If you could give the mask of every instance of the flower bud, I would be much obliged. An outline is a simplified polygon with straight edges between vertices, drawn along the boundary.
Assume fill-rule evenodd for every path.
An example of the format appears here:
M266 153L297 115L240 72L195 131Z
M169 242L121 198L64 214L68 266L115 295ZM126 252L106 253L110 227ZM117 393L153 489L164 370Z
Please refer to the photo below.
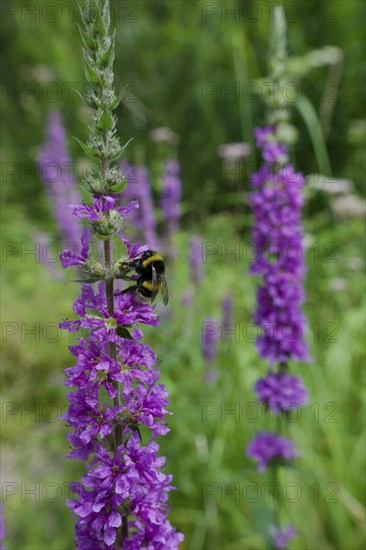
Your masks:
M93 259L89 258L85 263L83 267L83 272L90 278L88 279L93 279L94 281L106 279L105 278L106 273L104 268L100 263Z
M109 216L102 216L101 219L91 222L91 228L94 234L99 238L103 240L108 239L121 231L123 226L123 219L119 213L115 210L110 210Z

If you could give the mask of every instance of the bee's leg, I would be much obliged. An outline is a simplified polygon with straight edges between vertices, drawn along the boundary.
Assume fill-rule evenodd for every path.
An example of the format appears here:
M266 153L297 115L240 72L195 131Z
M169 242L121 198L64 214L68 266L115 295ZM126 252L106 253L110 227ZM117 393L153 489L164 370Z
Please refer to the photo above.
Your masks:
M137 285L132 285L134 286L131 286L125 289L118 292L118 294L122 294L132 291L136 291L137 289Z
M136 276L134 275L130 276L125 275L117 277L116 278L120 280L125 280L129 281L132 280L136 280Z

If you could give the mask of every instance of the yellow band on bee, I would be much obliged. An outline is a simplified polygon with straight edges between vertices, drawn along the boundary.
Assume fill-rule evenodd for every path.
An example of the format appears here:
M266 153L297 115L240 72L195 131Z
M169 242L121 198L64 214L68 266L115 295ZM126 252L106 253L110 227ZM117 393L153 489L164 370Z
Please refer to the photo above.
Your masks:
M144 281L142 284L143 287L150 291L157 291L161 288L161 284L160 283L153 285L152 282L148 281Z
M146 267L151 263L155 261L163 261L163 258L158 254L154 254L142 262L142 266L145 268Z

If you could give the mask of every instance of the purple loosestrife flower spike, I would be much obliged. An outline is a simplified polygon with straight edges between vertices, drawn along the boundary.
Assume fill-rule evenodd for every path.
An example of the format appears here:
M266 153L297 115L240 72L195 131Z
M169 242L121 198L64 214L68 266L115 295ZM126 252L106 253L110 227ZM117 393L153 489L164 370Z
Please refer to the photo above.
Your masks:
M58 111L54 111L49 114L46 127L46 142L39 153L38 160L41 176L52 204L54 216L58 224L61 239L63 243L76 243L80 240L81 228L80 221L72 215L68 207L69 202L74 203L80 201L80 197L76 187L76 183L72 171L72 163L66 145L66 135L61 116Z
M257 296L257 308L254 314L255 323L263 330L257 341L257 346L260 356L268 360L272 365L277 362L284 363L289 360L309 361L308 349L303 337L306 330L306 323L300 307L304 301L303 280L305 271L302 238L301 213L302 200L301 189L304 183L303 175L295 172L291 164L277 168L274 164L266 162L252 177L253 192L251 196L251 200L255 222L253 233L253 240L256 250L256 257L251 266L251 272L262 275L264 284L258 287ZM257 128L257 142L266 147L268 136L272 136L268 129L263 129L259 140Z
M223 314L223 323L225 330L229 329L232 325L233 319L232 320L233 314L233 300L230 294L227 294L222 301L221 305Z
M262 332L255 343L260 357L268 361L271 370L254 385L258 400L275 413L294 409L307 402L307 392L300 378L290 375L288 371L290 361L309 361L308 348L304 340L306 321L302 313L302 305L305 299L303 281L305 273L301 218L303 175L297 172L289 162L288 146L294 139L296 132L288 122L289 117L283 95L283 83L287 82L286 67L286 24L281 8L277 6L274 12L274 21L271 45L272 52L269 60L271 68L270 80L278 84L277 90L268 101L268 120L271 124L263 128L255 128L256 145L261 149L263 164L252 177L253 192L250 197L254 217L253 240L257 255L251 265L251 273L262 275L262 282L257 289L257 305L253 319ZM262 472L272 466L276 477L276 468L284 462L292 462L299 454L292 441L277 433L259 432L247 445L246 454L257 462L257 471ZM285 548L295 532L289 524L283 531L273 525L270 530L275 548ZM277 517L280 500L279 493L273 501L274 512Z
M202 281L203 275L203 259L202 255L203 253L203 244L201 239L197 236L193 236L189 243L189 261L191 277L192 282L197 285Z
M163 185L161 195L160 205L164 216L168 238L177 231L181 214L180 199L181 201L181 182L179 176L180 169L178 161L173 160L168 160L164 166L163 179Z
M138 167L130 165L125 162L122 165L127 181L127 186L125 194L129 198L137 200L141 207L133 214L132 222L141 237L147 244L149 248L154 249L158 248L158 240L156 232L156 223L151 191L151 184L149 180L147 168L142 166Z
M212 366L215 361L218 351L217 345L220 337L219 324L215 319L210 317L205 319L203 323L202 338L202 355L205 362L208 366Z
M210 318L206 318L202 326L202 356L206 365L208 369L205 374L204 378L206 383L211 383L215 381L217 377L217 371L213 368L218 352L218 342L220 337L219 324L216 319Z
M65 370L67 387L71 389L68 395L68 409L62 417L72 429L68 435L71 446L69 457L89 461L81 483L71 483L72 495L67 504L76 517L75 533L77 550L121 550L143 548L176 550L183 537L168 523L168 493L174 489L171 476L163 472L165 458L159 455L159 446L155 439L168 433L166 422L168 399L164 386L159 381L158 359L152 349L143 343L141 325L158 326L159 319L151 304L141 303L134 289L119 290L114 288L114 278L121 278L122 266L127 266L127 279L131 274L129 267L147 247L130 243L124 233L126 218L134 214L139 203L135 200L122 207L118 199L126 181L116 163L123 152L116 134L116 120L112 113L118 102L113 86L114 35L110 34L109 0L88 0L82 13L85 68L89 86L85 94L85 102L95 110L88 144L79 143L85 151L100 163L88 180L92 201L89 205L71 202L70 209L76 219L84 218L88 225L83 232L80 251L65 250L60 257L64 267L82 265L84 273L89 273L93 282L100 281L97 287L83 283L80 295L72 305L77 319L63 321L59 326L74 333L84 328L84 337L80 336L70 349L76 363ZM89 256L89 233L104 244L104 265L98 263ZM124 256L112 264L112 244L119 238L124 248ZM144 196L140 194L140 199L143 207Z

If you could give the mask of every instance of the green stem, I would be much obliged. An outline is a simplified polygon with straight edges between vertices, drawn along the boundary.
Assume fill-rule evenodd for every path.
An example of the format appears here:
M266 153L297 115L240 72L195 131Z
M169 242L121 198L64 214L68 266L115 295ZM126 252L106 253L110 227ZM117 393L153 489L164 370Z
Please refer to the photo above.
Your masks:
M280 527L280 514L282 498L281 495L281 490L279 476L279 468L276 464L273 467L274 499L274 514L275 524ZM280 412L276 417L275 430L278 435L281 435L282 431L281 414ZM280 363L280 370L286 370L287 366L287 363Z
M114 309L114 296L113 279L107 279L105 283L106 285L106 295L107 307L109 316L113 317ZM111 265L111 254L110 239L104 242L105 264L108 271ZM116 344L110 341L108 345L109 351L109 356L115 361L117 357ZM117 448L122 442L122 434L120 429L117 425L115 431L115 436ZM117 394L114 400L114 405L119 407L120 403L120 399L118 383L117 381L113 381L113 385L117 390Z
M88 144L82 144L84 150L100 160L100 169L94 178L90 178L90 192L108 195L109 191L116 184L123 183L123 179L119 181L111 159L115 159L123 152L115 130L116 121L112 113L118 102L113 85L114 34L110 33L110 5L109 0L88 0L82 3L86 6L81 10L84 27L81 31L85 64L85 72L89 85L88 89L85 94L85 102L96 111L94 117ZM106 301L109 318L114 316L114 282L111 274L112 262L112 238L108 238L104 243L105 268L107 275L105 281ZM129 509L121 510L122 524L118 530L114 548L118 550L122 548L124 538L128 538L128 519ZM123 442L123 433L121 424L117 423L113 429L115 455L118 448ZM117 361L117 347L115 342L108 342L108 350L109 356L113 361ZM113 381L113 386L117 392L113 400L114 407L121 406L121 398L118 381ZM111 165L114 169L111 175Z
M274 517L275 523L278 527L279 525L279 519L280 501L280 497L281 493L280 488L278 485L279 484L278 475L278 470L277 466L273 466L273 479L274 489L273 493L274 499Z
M114 313L114 284L112 278L107 278L105 282L106 288L106 298L108 313L111 318ZM128 537L128 515L122 515L122 528L118 530L115 545L116 550L122 548L123 540ZM108 272L110 271L111 263L111 240L109 239L104 242L105 265ZM114 432L115 451L116 453L118 448L123 442L121 426L118 423L115 427ZM111 359L116 360L117 356L116 344L110 341L108 344L109 355ZM113 386L117 389L117 394L113 401L115 407L120 406L120 400L119 385L117 381L113 381ZM108 163L103 162L102 166L103 174L108 168Z

